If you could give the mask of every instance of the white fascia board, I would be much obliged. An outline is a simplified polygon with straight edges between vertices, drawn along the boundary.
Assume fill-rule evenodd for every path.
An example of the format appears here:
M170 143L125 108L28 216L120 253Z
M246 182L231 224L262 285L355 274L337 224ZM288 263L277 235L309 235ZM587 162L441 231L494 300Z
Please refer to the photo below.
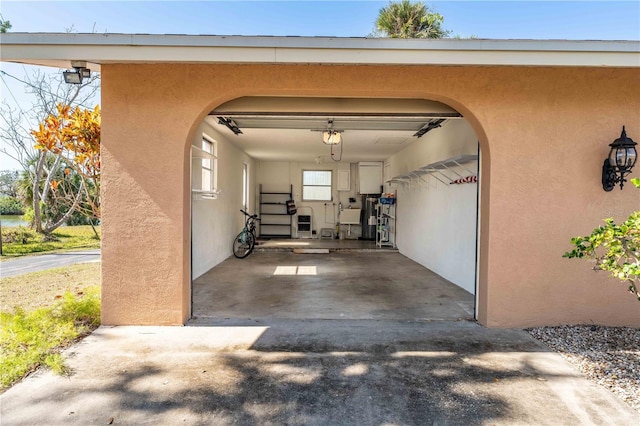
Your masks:
M365 38L211 36L118 34L59 34L37 33L7 33L0 36L0 57L2 61L69 67L70 60L83 60L95 64L124 63L268 63L365 64L419 65L546 66L625 67L640 67L640 41L513 40L443 39L435 40L413 39L408 40Z
M499 51L457 51L391 50L382 52L355 50L316 51L287 49L277 51L277 62L284 63L298 62L303 63L345 64L426 65L473 66L566 66L599 67L607 66L612 67L640 67L640 54L629 54L593 52L530 52L514 51L506 53Z

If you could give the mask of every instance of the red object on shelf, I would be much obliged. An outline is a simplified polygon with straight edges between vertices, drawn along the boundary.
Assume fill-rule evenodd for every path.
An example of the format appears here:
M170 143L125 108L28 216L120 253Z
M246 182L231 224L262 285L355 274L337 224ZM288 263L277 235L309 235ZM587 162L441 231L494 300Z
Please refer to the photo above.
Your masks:
M469 176L467 177L458 179L451 182L450 184L457 184L472 183L476 183L477 181L477 176Z

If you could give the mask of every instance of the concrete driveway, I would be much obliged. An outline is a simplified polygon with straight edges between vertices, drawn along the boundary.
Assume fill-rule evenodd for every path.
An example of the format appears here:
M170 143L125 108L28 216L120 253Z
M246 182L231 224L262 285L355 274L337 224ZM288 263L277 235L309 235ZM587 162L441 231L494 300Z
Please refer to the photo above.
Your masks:
M100 249L91 249L93 250L72 251L21 257L14 259L6 260L0 263L0 277L5 278L20 275L25 273L36 272L41 270L72 265L78 263L82 263L100 260Z
M606 390L590 383L556 354L545 349L522 331L486 329L470 321L413 322L386 320L221 320L213 324L209 318L206 326L174 327L102 327L67 351L72 374L63 378L41 370L0 396L2 425L116 424L281 425L363 425L530 424L541 425L638 424L638 414Z

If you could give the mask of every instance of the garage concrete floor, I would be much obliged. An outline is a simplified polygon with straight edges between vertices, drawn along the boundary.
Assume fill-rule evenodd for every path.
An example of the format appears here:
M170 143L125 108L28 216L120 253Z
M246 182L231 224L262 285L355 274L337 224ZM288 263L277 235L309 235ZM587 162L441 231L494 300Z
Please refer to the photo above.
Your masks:
M292 251L295 249L315 249L313 248L327 249L331 251L358 251L362 252L375 251L385 252L386 251L392 251L397 252L398 250L388 246L378 247L375 241L352 239L293 239L269 239L267 240L258 238L257 243L255 248L256 252L270 251Z
M193 317L200 322L211 319L373 319L421 321L426 320L457 320L473 318L474 296L404 256L393 252L358 252L319 254L296 254L289 252L257 252L244 259L230 258L195 280L193 287Z

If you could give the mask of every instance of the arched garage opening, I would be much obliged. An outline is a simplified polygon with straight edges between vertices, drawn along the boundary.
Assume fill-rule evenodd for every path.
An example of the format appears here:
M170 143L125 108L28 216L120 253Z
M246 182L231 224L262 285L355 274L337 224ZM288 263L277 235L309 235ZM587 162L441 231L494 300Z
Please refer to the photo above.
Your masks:
M417 99L243 97L218 106L201 122L191 144L192 317L198 320L233 318L395 319L408 320L463 320L477 317L478 211L479 138L463 115L444 103ZM240 208L260 216L258 253L241 261L231 255L231 242L244 223ZM340 134L341 143L326 144L327 131ZM295 251L327 250L329 254L291 254ZM294 201L297 213L289 216L285 202Z

